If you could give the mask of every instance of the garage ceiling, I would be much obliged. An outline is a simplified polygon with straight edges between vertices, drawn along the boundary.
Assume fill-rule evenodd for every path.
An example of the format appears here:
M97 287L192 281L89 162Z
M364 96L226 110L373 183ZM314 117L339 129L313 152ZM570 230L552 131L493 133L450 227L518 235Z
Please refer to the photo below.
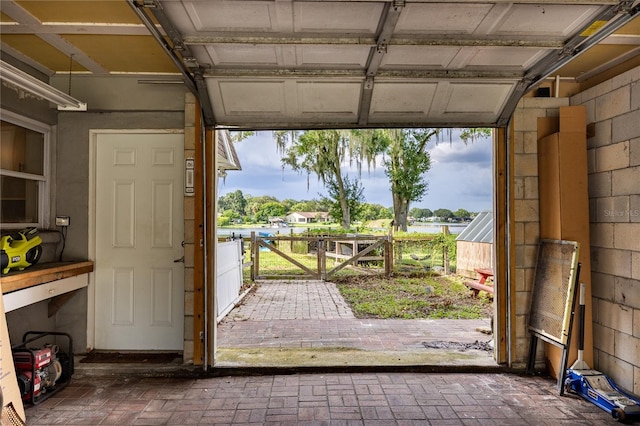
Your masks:
M411 1L209 0L35 1L1 0L1 50L49 75L70 73L99 75L134 74L164 79L181 78L202 102L206 124L251 129L309 128L505 126L521 96L549 75L583 79L638 57L640 46L640 24L635 17L639 7L632 1L585 0L499 1Z

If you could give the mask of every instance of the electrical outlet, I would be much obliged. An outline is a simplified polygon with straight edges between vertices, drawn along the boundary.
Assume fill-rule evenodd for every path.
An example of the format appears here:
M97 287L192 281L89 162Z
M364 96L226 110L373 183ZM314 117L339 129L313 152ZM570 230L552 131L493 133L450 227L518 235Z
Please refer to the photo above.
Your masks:
M70 217L68 216L57 216L55 222L56 222L56 226L59 226L64 227L69 226L70 222Z

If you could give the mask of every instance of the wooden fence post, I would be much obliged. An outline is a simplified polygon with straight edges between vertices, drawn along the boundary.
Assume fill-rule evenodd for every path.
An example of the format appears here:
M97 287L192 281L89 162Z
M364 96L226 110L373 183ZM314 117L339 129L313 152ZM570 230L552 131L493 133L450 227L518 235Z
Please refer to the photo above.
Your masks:
M317 258L318 278L321 280L326 280L327 276L326 271L326 243L324 238L319 238L317 242Z
M384 249L384 258L383 263L384 261L385 274L388 278L392 275L393 269L393 239L390 234L385 242Z
M444 243L442 247L443 253L443 264L444 274L448 276L450 272L449 261L448 246ZM449 229L448 225L443 225L441 228L444 236L450 235Z

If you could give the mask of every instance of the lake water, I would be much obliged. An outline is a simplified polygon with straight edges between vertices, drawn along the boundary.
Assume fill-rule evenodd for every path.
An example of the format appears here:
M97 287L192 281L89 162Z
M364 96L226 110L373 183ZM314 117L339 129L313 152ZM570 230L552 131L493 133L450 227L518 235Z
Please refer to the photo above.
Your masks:
M247 237L251 236L251 232L287 235L291 235L292 230L294 235L305 232L310 228L304 227L270 227L265 225L264 227L228 228L218 228L218 236L226 237L231 235ZM466 228L467 224L448 224L434 223L432 224L422 224L409 227L407 232L436 234L442 232L442 225L448 225L450 234L457 234ZM378 229L374 228L373 231L387 231L387 229Z

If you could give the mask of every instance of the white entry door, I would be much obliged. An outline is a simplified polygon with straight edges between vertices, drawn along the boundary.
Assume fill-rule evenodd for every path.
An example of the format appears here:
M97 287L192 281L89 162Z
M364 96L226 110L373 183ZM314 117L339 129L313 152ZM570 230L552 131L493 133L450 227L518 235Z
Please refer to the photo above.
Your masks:
M184 263L173 261L184 256L183 247L183 134L169 133L98 133L96 141L96 193L95 310L95 348L114 350L183 350L184 300Z

